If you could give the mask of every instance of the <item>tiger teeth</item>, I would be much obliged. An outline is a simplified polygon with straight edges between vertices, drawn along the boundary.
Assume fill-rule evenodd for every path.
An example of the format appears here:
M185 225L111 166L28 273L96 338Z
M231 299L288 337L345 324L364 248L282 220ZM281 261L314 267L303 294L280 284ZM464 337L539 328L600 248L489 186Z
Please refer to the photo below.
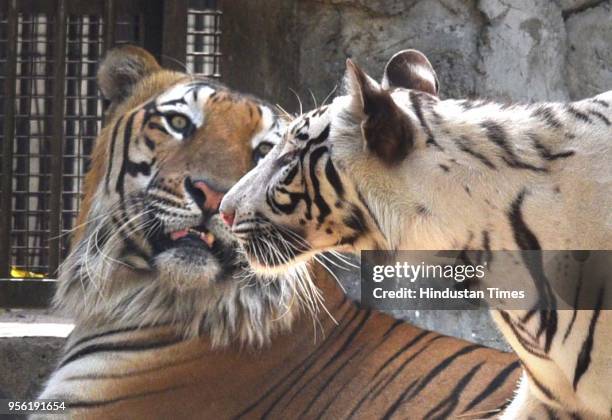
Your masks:
M210 247L212 247L213 246L216 239L214 235L212 233L208 232L202 232L189 228L188 232L198 237Z
M212 247L214 244L216 238L215 237L212 233L208 232L204 233L201 233L200 238L210 247Z

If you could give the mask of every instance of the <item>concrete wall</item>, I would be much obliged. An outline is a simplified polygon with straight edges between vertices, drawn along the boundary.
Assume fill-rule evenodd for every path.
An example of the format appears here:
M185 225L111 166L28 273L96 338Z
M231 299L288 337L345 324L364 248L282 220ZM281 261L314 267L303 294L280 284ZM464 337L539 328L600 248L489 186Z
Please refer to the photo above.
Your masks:
M387 59L400 49L413 48L421 50L429 57L440 79L442 97L480 96L505 100L568 100L581 98L612 89L612 0L291 0L256 0L247 2L226 2L224 13L224 52L227 56L222 71L226 83L235 88L256 94L293 111L300 109L293 90L300 96L304 109L313 108L315 98L319 103L342 81L346 57L351 57L373 76L379 78ZM424 327L502 348L506 345L493 326L486 311L407 311L396 314ZM342 275L343 281L353 296L359 297L358 273Z

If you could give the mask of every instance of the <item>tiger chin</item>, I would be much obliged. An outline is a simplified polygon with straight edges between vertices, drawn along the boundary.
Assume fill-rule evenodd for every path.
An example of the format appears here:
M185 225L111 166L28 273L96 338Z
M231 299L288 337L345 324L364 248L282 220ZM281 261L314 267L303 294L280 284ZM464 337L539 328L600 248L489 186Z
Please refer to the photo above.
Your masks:
M249 252L247 256L255 270L275 273L329 250L356 252L364 249L415 250L525 250L610 249L612 242L612 191L610 187L612 147L612 91L573 103L503 104L485 100L440 100L438 79L429 60L417 50L404 50L391 57L380 84L348 59L345 94L334 99L332 103L301 115L287 127L283 139L258 166L239 181L221 201L222 216ZM523 382L503 418L553 417L566 418L608 418L612 412L612 394L606 384L612 375L612 348L611 311L603 310L600 303L593 310L573 311L522 311L492 312L493 318L525 366ZM602 294L612 293L608 285Z
M163 69L149 53L135 46L123 46L110 51L99 67L98 84L109 104L104 127L96 141L91 167L85 179L84 197L69 255L60 270L54 305L75 318L76 332L73 336L102 327L173 325L186 337L210 336L215 347L235 342L247 346L262 346L276 333L288 329L301 306L293 303L296 294L311 287L305 266L299 266L279 281L262 280L251 272L240 253L234 236L219 217L218 206L225 192L280 140L280 131L286 122L277 116L273 107L253 97L237 93L210 79Z

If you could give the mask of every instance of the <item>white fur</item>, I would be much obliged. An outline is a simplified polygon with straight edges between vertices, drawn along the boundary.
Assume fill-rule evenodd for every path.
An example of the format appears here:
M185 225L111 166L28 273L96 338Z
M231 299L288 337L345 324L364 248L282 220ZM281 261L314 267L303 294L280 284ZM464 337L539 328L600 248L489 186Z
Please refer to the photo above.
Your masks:
M358 206L357 193L363 196L373 217L368 226L379 225L383 243L373 231L347 249L386 248L396 250L483 249L482 231L490 232L490 249L518 249L509 213L514 200L524 193L520 209L523 220L545 250L580 249L612 249L612 129L603 119L612 120L612 91L571 105L576 112L590 115L589 122L582 121L563 104L546 104L561 126L556 128L536 113L537 105L506 105L485 102L443 101L421 94L419 107L437 145L428 144L428 133L422 126L409 90L397 89L392 94L393 99L414 126L412 150L400 164L391 166L369 151L363 138L361 123L366 118L354 82L347 96L339 97L326 109L311 112L296 120L276 152L240 181L223 200L222 208L235 210L237 223L253 214L264 214L271 223L302 230L314 253L336 248L333 235L325 235L315 220L300 227L298 220L304 217L304 207L300 207L291 215L278 215L270 211L265 197L290 166L279 169L275 162L282 155L305 146L308 141L295 139L308 119L308 139L316 138L323 127L331 124L330 136L324 143L347 191L344 200ZM564 414L578 413L585 418L609 418L612 406L612 392L607 385L612 374L612 311L604 310L600 313L589 370L581 377L575 392L572 385L578 355L585 339L593 311L579 311L572 334L563 343L563 334L570 321L572 311L558 311L559 325L546 361L528 354L504 323L497 323L521 359L557 399L551 402L527 379L511 409L520 417L542 413L542 401ZM502 128L505 146L488 138L484 125L492 122ZM571 157L545 159L542 150L553 154L574 152ZM320 191L331 204L336 200L330 188L320 187ZM524 326L536 337L537 323L531 322ZM342 211L335 208L328 220L345 220L333 215ZM426 216L416 211L417 205L427 209ZM608 101L608 107L598 104L596 100ZM524 312L510 311L515 318Z

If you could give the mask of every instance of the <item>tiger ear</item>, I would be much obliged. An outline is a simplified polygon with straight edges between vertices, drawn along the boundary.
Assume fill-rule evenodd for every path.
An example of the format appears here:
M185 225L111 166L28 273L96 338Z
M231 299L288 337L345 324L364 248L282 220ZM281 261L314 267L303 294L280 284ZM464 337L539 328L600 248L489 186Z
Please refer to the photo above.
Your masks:
M427 57L419 51L410 49L399 52L392 56L385 67L383 78L381 84L384 89L388 89L396 87L417 90L425 92L438 97L439 86L439 82L433 67Z
M139 47L131 45L124 45L109 50L101 64L98 71L97 76L98 85L105 99L110 100L110 109L113 109L124 100L131 95L135 85L143 78L162 69L161 67L153 56L145 50Z
M354 63L348 58L346 79L349 92L352 97L353 112L358 113L362 119L361 127L367 148L384 162L391 165L401 162L409 153L413 144L413 127L409 118L396 104L388 91L384 89L375 81L366 74Z

